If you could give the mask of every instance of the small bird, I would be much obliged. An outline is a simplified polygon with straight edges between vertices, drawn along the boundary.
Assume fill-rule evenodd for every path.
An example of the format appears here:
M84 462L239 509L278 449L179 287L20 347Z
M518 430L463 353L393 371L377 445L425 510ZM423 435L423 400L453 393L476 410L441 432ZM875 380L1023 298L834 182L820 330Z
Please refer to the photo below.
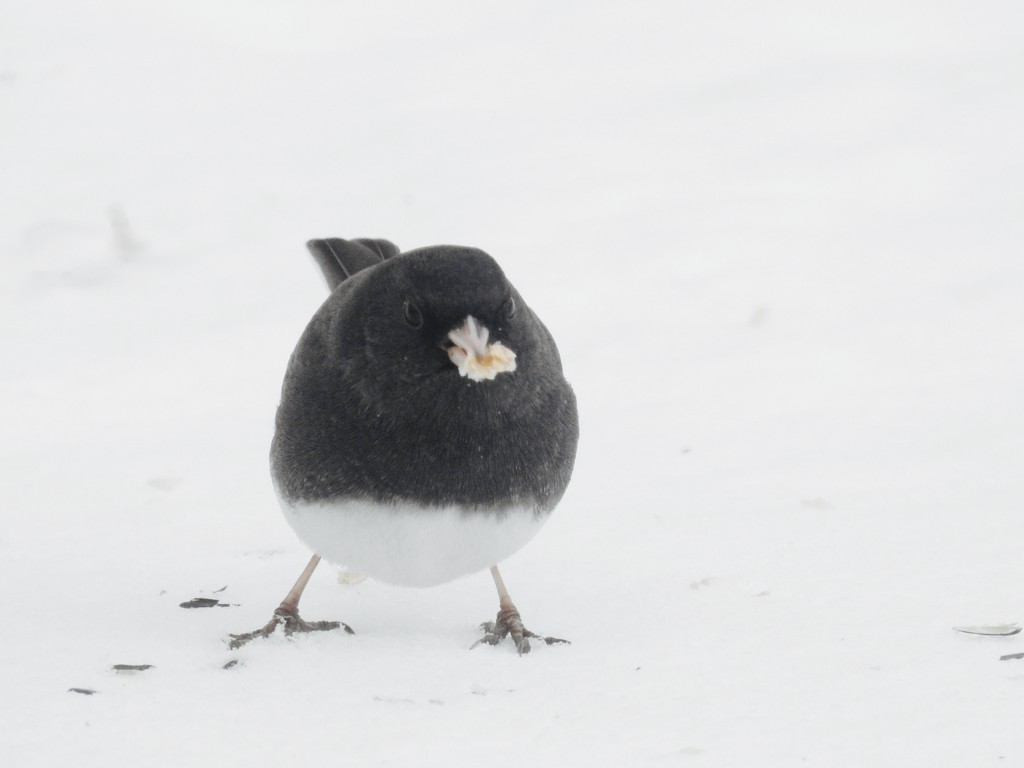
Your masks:
M389 584L429 587L489 568L499 595L499 612L476 643L497 644L510 635L520 655L530 650L530 637L550 644L563 641L526 630L496 565L523 547L542 527L565 492L573 470L579 431L575 396L564 376L554 339L489 255L475 248L443 245L402 252L388 240L329 238L307 242L331 293L307 326L292 354L284 380L271 451L272 478L284 515L298 536L315 554L268 624L256 631L230 636L233 649L282 627L285 633L352 628L338 621L306 622L298 614L298 601L321 557Z

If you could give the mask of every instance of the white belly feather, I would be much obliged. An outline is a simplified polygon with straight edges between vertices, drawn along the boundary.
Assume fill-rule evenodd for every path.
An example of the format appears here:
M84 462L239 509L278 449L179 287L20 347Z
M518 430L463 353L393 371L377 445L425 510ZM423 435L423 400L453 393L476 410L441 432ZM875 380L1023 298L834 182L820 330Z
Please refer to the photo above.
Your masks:
M546 522L548 514L537 515L534 509L510 509L500 514L468 511L458 507L422 508L409 505L387 505L366 501L351 501L324 503L291 503L281 500L286 519L304 543L329 562L345 565L365 575L390 584L423 587L438 585L487 568L514 554L530 540Z

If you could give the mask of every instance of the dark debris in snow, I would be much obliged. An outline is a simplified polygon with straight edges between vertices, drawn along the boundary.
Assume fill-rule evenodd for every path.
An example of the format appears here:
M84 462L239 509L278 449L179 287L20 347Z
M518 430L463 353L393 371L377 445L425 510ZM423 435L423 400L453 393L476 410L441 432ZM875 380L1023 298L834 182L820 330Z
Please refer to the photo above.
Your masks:
M213 598L208 598L198 597L179 604L179 607L188 609L197 608L224 607L235 607L234 604L224 603L217 599Z

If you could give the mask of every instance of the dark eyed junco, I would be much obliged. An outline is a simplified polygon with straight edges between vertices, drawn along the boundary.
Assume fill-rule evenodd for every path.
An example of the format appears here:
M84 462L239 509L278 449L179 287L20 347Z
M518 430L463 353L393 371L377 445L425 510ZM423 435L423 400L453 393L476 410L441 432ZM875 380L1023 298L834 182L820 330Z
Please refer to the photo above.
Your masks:
M272 477L287 521L316 554L265 628L232 637L233 649L282 626L285 633L349 627L338 622L306 622L298 616L298 600L321 556L387 583L421 587L437 585L490 567L499 595L500 611L479 642L496 644L510 634L520 654L529 651L529 638L541 638L524 627L496 565L526 544L541 528L564 493L571 476L579 436L575 395L564 377L555 341L490 256L478 249L449 245L400 252L390 241L326 239L307 243L332 292L311 320L291 356L284 382L271 452Z

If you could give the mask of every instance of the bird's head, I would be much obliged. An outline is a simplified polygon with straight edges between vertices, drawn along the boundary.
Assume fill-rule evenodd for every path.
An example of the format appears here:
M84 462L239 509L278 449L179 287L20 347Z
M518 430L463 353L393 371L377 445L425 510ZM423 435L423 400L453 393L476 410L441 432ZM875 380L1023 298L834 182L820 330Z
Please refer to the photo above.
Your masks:
M394 404L397 399L432 392L439 394L467 388L487 388L487 392L469 392L464 397L485 397L491 402L514 395L518 378L532 368L556 366L560 376L560 364L551 336L527 306L492 257L477 249L453 246L438 246L410 251L353 276L327 301L339 307L336 328L340 361L353 380L364 382L366 397Z

